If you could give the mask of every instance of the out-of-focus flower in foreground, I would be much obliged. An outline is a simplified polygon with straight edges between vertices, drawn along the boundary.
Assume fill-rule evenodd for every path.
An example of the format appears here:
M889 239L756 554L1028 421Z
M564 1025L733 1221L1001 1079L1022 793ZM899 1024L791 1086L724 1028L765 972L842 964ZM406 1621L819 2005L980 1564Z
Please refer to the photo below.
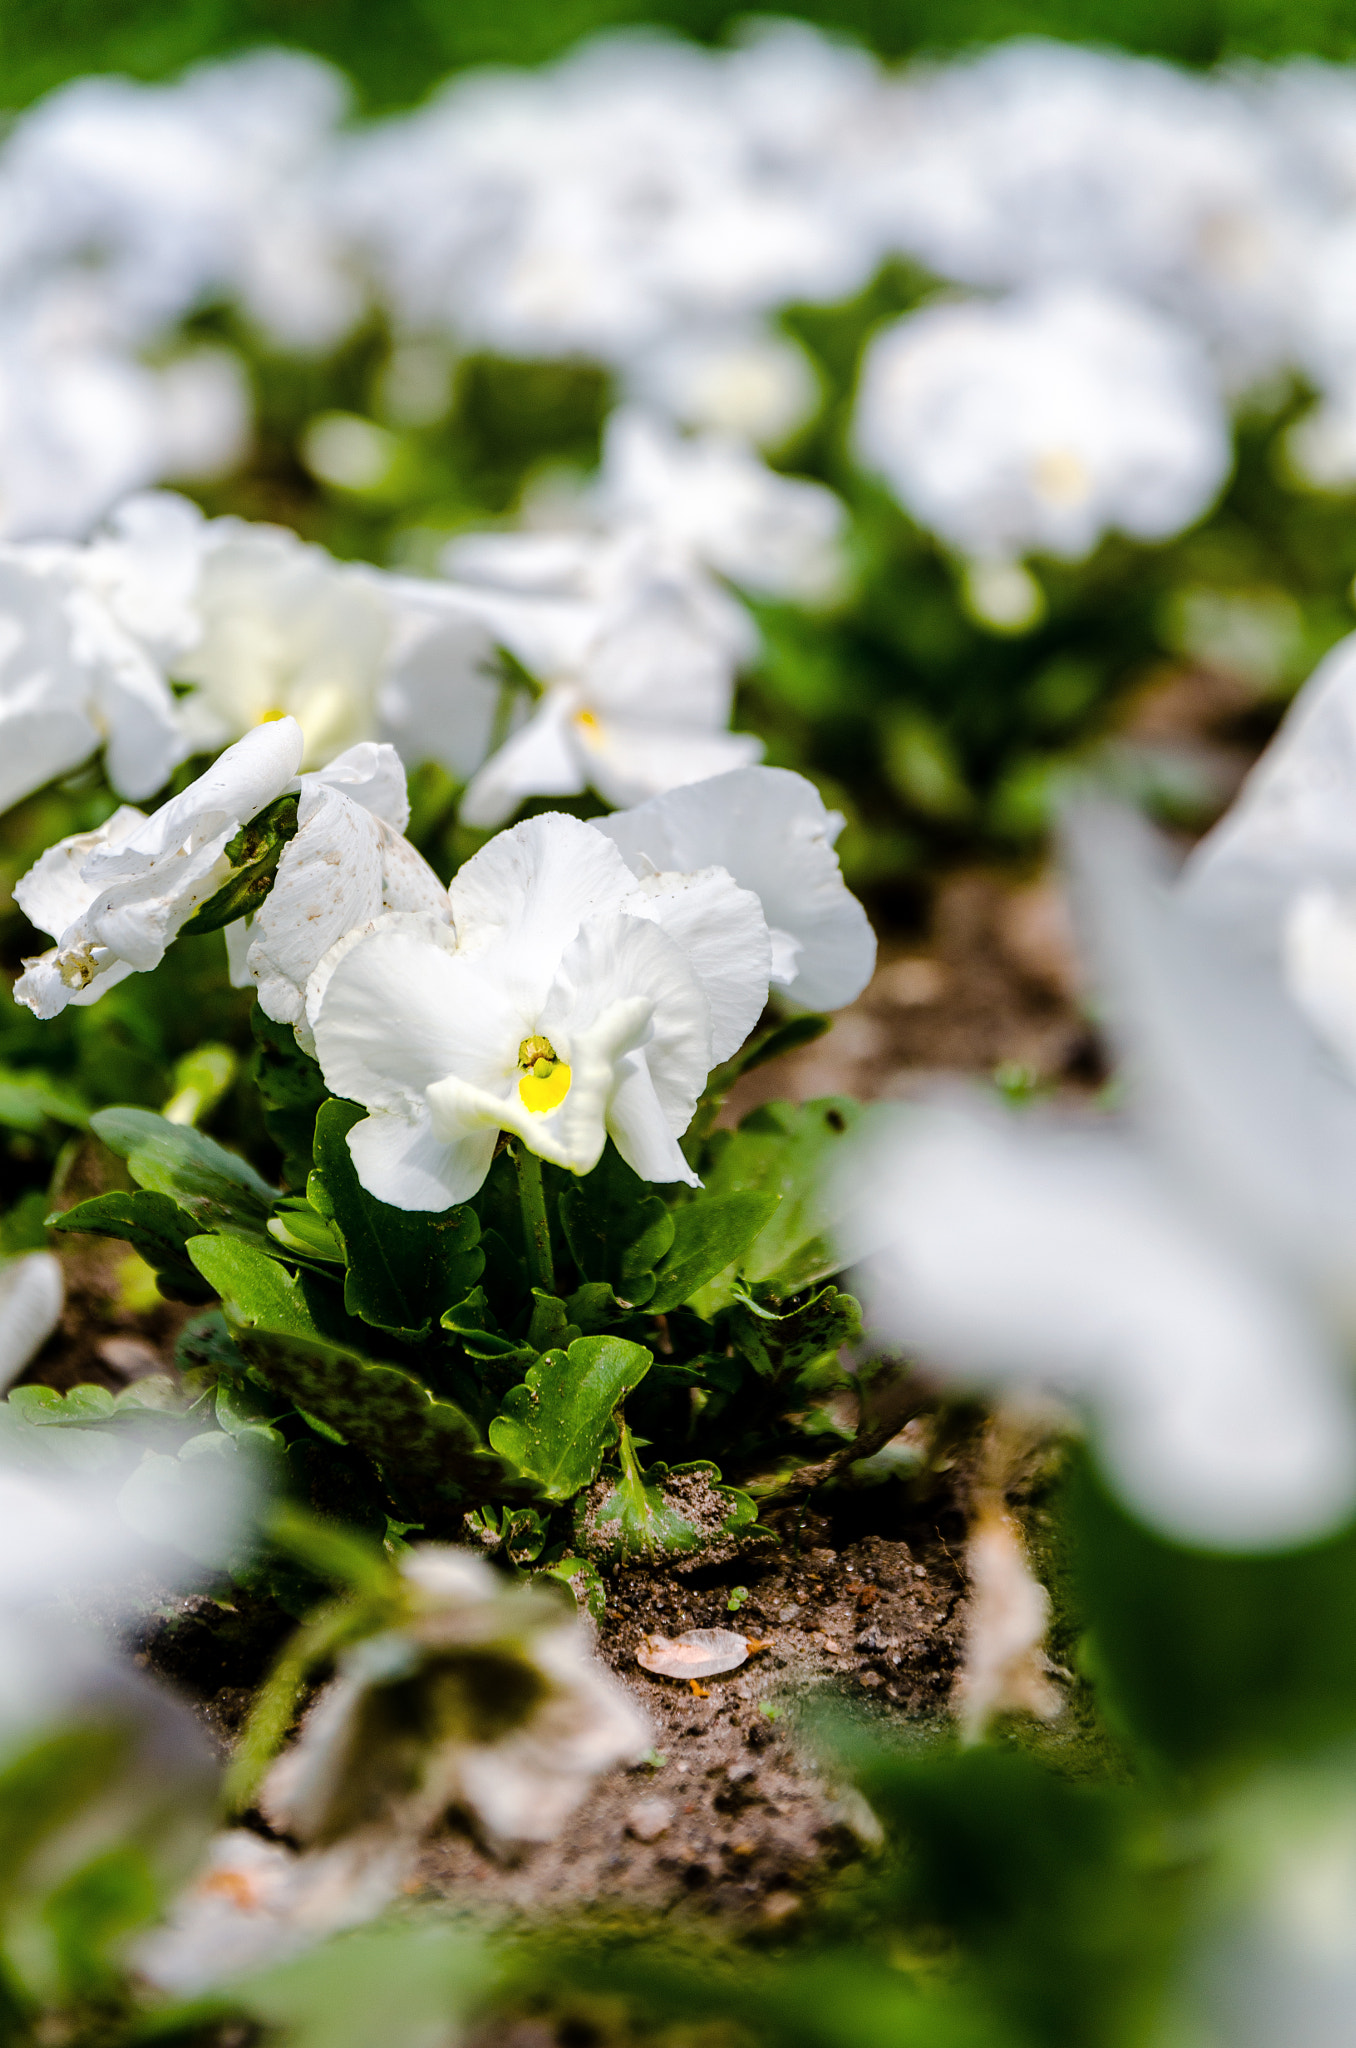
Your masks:
M651 1736L638 1704L592 1657L582 1623L549 1590L509 1584L483 1560L448 1546L419 1545L401 1561L409 1613L402 1622L340 1654L338 1675L311 1708L294 1745L274 1765L260 1795L270 1824L303 1843L323 1847L361 1829L382 1829L415 1841L454 1807L470 1817L494 1840L545 1841L557 1834L599 1773L644 1754Z
M1248 1550L1296 1542L1332 1530L1356 1507L1356 1410L1349 1359L1356 1312L1350 1277L1356 1230L1356 1094L1325 1067L1313 1038L1271 974L1235 952L1171 896L1124 817L1085 817L1076 833L1088 939L1133 1106L1127 1128L1033 1114L1005 1115L981 1098L965 1097L883 1116L840 1184L848 1252L866 1255L860 1276L877 1330L958 1384L1055 1393L1083 1413L1110 1482L1137 1514L1183 1542Z

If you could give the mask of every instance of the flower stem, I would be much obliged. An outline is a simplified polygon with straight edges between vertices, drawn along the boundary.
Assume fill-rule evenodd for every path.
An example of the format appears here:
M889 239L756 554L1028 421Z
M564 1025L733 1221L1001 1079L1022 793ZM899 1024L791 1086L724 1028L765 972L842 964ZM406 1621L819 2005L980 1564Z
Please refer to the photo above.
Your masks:
M554 1295L555 1285L549 1228L539 1157L520 1141L514 1148L530 1286Z

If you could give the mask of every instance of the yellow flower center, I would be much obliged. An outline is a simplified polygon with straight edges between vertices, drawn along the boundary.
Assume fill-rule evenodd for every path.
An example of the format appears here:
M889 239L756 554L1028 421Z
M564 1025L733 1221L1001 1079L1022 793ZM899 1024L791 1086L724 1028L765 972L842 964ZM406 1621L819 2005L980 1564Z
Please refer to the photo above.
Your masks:
M549 1041L538 1034L522 1040L519 1048L518 1065L520 1070L519 1093L524 1107L531 1112L544 1114L558 1106L568 1093L572 1078L570 1065L559 1059Z
M600 722L595 713L588 709L581 709L575 715L575 723L589 738L599 730Z
M262 712L259 719L260 724L280 721L288 715L285 709L281 707L269 707Z

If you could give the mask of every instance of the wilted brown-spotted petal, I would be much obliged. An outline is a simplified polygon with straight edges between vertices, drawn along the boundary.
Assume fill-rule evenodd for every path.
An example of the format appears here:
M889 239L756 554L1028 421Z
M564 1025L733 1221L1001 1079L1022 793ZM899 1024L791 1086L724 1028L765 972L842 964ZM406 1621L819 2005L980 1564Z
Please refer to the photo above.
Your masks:
M672 1640L660 1634L647 1634L637 1651L637 1661L648 1671L685 1680L711 1676L736 1669L746 1661L749 1654L749 1643L743 1635L724 1629L693 1629Z

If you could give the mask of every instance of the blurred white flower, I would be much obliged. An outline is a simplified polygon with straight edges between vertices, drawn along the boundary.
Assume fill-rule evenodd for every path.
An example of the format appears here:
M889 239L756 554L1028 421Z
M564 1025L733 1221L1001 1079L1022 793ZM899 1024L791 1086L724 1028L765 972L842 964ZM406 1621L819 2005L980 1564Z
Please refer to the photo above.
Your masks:
M202 1866L175 1901L165 1923L138 1943L134 1958L141 1974L160 1989L183 1996L197 1993L246 1971L279 1961L336 1932L369 1921L396 1897L409 1873L413 1844L391 1837L351 1836L326 1849L303 1854L245 1829L235 1829L214 1837Z
M307 1009L326 1084L371 1112L348 1136L359 1177L370 1191L396 1208L441 1210L470 1197L485 1179L501 1129L513 1133L543 1157L580 1174L592 1170L609 1135L634 1171L649 1180L695 1180L675 1140L686 1130L709 1070L743 1043L766 999L770 946L758 900L719 868L637 882L616 849L588 825L551 813L502 833L457 872L449 893L454 936L382 922L323 966Z
M401 1560L410 1611L403 1623L340 1653L338 1676L312 1706L293 1747L274 1765L259 1799L270 1824L305 1844L327 1845L367 1827L417 1839L454 1807L471 1816L494 1841L548 1841L556 1835L600 1773L644 1754L652 1738L639 1705L592 1657L582 1623L547 1590L509 1584L483 1560L449 1546L421 1544Z
M451 82L425 109L382 125L349 148L339 203L400 324L417 333L442 329L470 345L530 356L588 355L624 367L681 328L732 324L798 297L838 298L867 281L875 250L833 177L834 141L875 69L871 59L788 23L746 51L725 57L649 33L602 37L541 70L473 74Z
M761 327L679 329L626 365L625 382L628 397L651 412L662 413L688 427L706 429L765 446L777 446L817 410L822 390L805 351L786 338Z
M131 972L153 969L183 925L213 896L232 870L225 849L241 828L291 785L300 766L303 738L295 719L283 718L256 728L224 753L205 774L149 817L125 805L96 831L75 835L48 849L15 887L15 899L30 921L59 940L50 952L27 961L14 996L41 1017L52 1018L73 1001L89 1003Z
M1230 432L1215 379L1190 334L1144 308L1098 287L1069 284L996 303L941 303L907 316L878 334L866 354L854 423L855 446L862 464L883 474L907 511L963 556L1003 562L1033 551L1071 559L1083 558L1112 529L1142 540L1164 540L1200 518L1217 494L1231 466Z
M1356 1095L1326 1070L1304 1025L1266 969L1242 959L1161 886L1121 820L1081 828L1079 871L1106 1012L1123 1053L1134 1118L1128 1129L1001 1113L980 1099L887 1114L841 1179L849 1248L869 1253L862 1276L877 1329L962 1384L1055 1392L1085 1413L1108 1478L1134 1511L1182 1542L1259 1550L1320 1535L1344 1520L1356 1504L1356 1417L1349 1352L1356 1316L1350 1273L1356 1226Z
M498 826L530 795L577 795L592 785L610 804L634 803L668 788L746 763L762 752L761 741L727 732L737 668L756 648L756 636L744 608L679 550L639 527L608 538L583 532L478 534L454 543L443 558L460 604L474 609L498 642L545 688L537 704L472 780L462 804L462 818L478 826Z
M18 801L54 777L75 769L102 745L109 779L120 794L141 798L161 787L186 751L172 695L159 671L84 577L78 552L66 548L0 545L0 809Z
M1300 692L1276 737L1251 772L1233 806L1192 853L1182 874L1182 899L1192 911L1225 927L1237 944L1279 965L1289 991L1320 1036L1356 1076L1356 640L1353 634L1330 651Z
M946 279L978 287L1018 288L1076 282L1128 292L1182 321L1206 344L1231 387L1246 384L1291 358L1294 310L1311 210L1274 123L1241 86L1117 52L1031 38L1013 40L943 66L918 67L883 89L878 109L863 105L856 192L883 246L909 254Z
M840 813L828 811L809 780L788 770L753 766L683 787L592 823L618 846L635 874L719 866L760 899L771 937L771 985L806 1007L833 1009L852 1001L868 983L875 964L876 942L864 909L845 886L833 844L844 822Z
M64 1303L64 1286L60 1263L52 1253L37 1251L0 1261L0 1392L12 1384L57 1328Z
M587 500L606 531L645 526L675 548L757 596L814 602L836 593L842 581L841 540L846 517L840 500L823 485L779 475L737 438L712 432L684 437L659 418L628 407L613 414L607 425L599 477Z

